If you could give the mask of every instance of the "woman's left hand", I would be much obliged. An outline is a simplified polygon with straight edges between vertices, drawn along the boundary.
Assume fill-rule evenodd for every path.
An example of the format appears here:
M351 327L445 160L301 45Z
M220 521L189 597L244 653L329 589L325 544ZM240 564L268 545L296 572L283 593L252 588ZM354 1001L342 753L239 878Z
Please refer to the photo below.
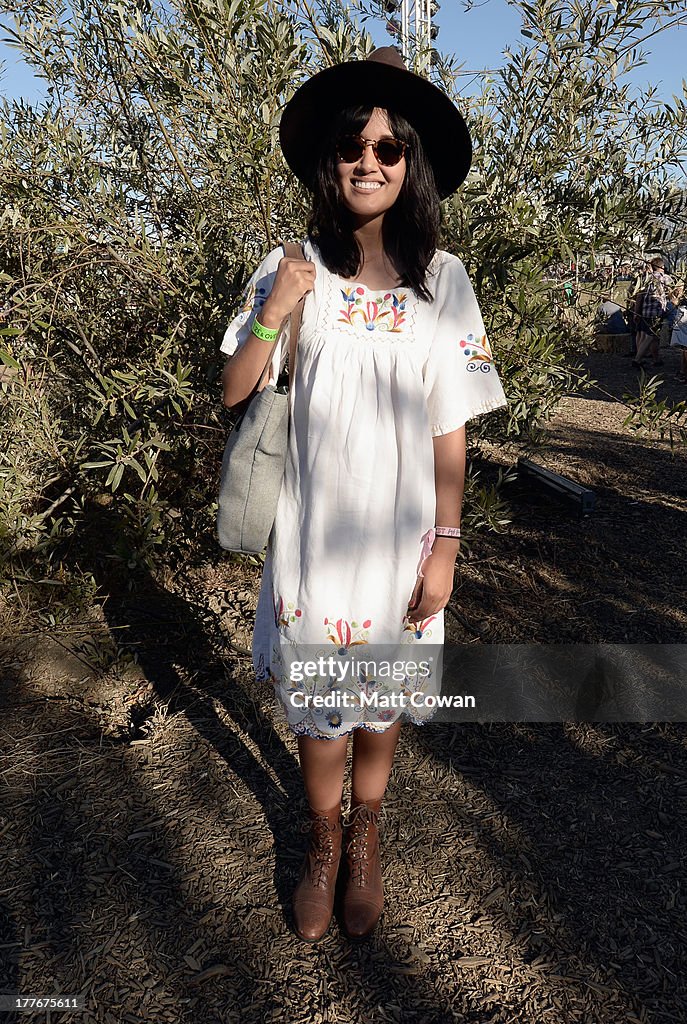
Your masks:
M407 614L410 622L420 622L442 610L449 601L454 588L455 548L452 544L446 551L435 548L425 561L422 567L423 576L418 578L409 603Z

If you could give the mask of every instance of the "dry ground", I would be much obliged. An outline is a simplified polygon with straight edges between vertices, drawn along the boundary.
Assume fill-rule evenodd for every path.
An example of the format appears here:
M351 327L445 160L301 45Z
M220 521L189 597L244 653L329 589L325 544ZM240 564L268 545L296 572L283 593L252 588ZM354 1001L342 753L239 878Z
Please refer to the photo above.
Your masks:
M335 922L323 944L310 948L293 938L288 907L305 840L298 829L304 807L294 739L271 711L269 689L252 683L246 656L259 572L219 556L123 594L100 580L105 602L88 620L5 640L0 657L0 992L83 994L86 1010L34 1017L55 1021L226 1024L233 1022L459 1024L683 1024L687 1017L685 872L687 780L687 731L683 724L438 724L404 728L385 809L383 848L387 909L373 941L357 948L346 941ZM513 526L507 534L478 539L457 577L452 636L462 642L681 642L685 626L684 514L687 491L683 454L672 460L665 444L636 440L622 426L623 413L599 396L569 399L552 426L552 447L540 459L596 489L599 509L582 522L548 498L513 487ZM626 359L592 356L589 366L606 389L619 393L635 381ZM491 456L506 465L510 453L501 449Z
M638 436L622 425L629 410L615 399L638 391L636 374L623 356L591 354L585 362L598 387L584 396L567 398L550 426L547 449L532 452L531 459L592 489L596 495L596 512L581 520L566 505L520 482L510 488L513 522L506 533L481 535L473 544L472 557L459 568L456 604L471 621L454 635L464 641L476 635L486 642L681 643L687 631L687 559L685 553L687 498L687 455L683 444L671 452L669 441ZM672 379L679 362L675 350L665 349L664 385L658 395L673 403L687 399L687 387ZM508 466L518 458L515 445L486 448L492 465Z

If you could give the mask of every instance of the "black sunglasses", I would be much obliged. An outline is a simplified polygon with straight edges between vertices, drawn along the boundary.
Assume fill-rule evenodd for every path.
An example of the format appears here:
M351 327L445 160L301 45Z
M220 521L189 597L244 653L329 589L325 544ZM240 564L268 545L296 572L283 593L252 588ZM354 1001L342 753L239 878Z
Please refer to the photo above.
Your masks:
M394 138L387 138L379 140L367 140L357 136L344 136L337 141L336 148L339 158L346 163L356 163L361 159L367 146L371 144L376 161L383 166L394 166L401 160L407 148L407 144Z

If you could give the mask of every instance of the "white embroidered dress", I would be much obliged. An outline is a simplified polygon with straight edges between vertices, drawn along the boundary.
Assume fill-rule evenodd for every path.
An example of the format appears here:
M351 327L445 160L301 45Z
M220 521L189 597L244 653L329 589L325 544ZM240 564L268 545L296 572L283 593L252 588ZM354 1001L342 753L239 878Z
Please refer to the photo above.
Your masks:
M274 526L267 551L253 637L253 661L258 678L270 678L293 733L333 738L359 727L381 732L401 715L421 725L437 710L412 701L382 710L360 701L360 693L385 692L385 680L363 671L345 681L346 710L313 702L311 696L341 692L342 683L325 671L293 672L293 664L334 655L345 660L362 652L398 649L418 657L421 644L440 649L444 636L443 611L412 627L404 617L415 584L423 537L435 524L435 487L432 437L456 430L469 419L506 405L474 293L461 260L441 250L434 255L426 281L435 301L423 302L412 289L375 290L345 280L327 271L316 247L307 239L304 254L316 264L316 284L304 304L294 379L290 388L291 414L287 463ZM269 294L284 249L272 250L249 281L241 310L226 331L220 350L230 356L248 339L253 319ZM417 675L405 678L401 688L407 697L441 681ZM289 341L285 331L280 351L275 352L271 374L275 380Z

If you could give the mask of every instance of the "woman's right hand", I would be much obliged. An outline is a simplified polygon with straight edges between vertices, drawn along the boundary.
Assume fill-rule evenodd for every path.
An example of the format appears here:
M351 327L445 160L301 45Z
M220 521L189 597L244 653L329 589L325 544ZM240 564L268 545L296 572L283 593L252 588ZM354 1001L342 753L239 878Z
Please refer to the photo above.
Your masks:
M276 329L293 310L303 295L313 291L316 273L315 264L309 260L291 258L284 256L280 261L272 289L259 314L259 322L268 329Z

